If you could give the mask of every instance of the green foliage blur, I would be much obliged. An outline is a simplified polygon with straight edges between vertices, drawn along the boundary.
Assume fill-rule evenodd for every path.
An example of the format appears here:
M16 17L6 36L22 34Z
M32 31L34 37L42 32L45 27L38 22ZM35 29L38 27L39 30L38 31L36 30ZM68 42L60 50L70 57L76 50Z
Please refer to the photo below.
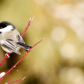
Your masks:
M26 76L26 77L27 78L22 81L15 83L16 84L84 84L84 1L82 0L0 0L0 22L3 21L8 21L14 24L18 31L19 31L21 35L28 23L30 17L36 16L35 17L29 28L24 35L23 38L26 44L30 45L34 45L37 42L43 38L44 38L43 42L42 42L35 47L10 73L6 75L2 81L0 81L0 84L4 84L8 82L14 81L22 78ZM0 73L5 72L6 72L22 57L25 53L26 52L22 49L20 50L21 54L22 55L18 55L14 53L10 55L10 58L5 60L5 61L0 67ZM5 53L0 46L0 62L4 57Z

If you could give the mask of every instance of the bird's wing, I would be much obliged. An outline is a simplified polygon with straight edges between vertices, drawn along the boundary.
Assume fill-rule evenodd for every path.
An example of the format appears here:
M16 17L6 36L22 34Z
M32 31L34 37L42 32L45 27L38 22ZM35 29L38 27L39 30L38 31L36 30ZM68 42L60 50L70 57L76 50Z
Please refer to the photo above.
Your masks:
M14 52L20 50L16 47L22 47L18 45L17 46L17 42L19 42L25 44L25 43L23 39L20 35L17 35L15 41L12 37L12 39L6 39L6 41L4 41L2 45L0 46L2 46L9 49L10 50Z
M17 35L18 43L17 41L17 46L19 46L25 49L26 51L30 49L32 46L30 46L26 44L25 43L23 39L20 35Z
M17 37L18 42L26 44L25 43L23 39L20 35L15 36Z
M7 39L7 41L4 41L2 45L1 45L2 47L6 52L10 53L14 52L20 55L22 54L19 52L20 47L17 47L15 43L13 43L15 42L10 39Z
M16 47L15 43L11 40L10 42L8 38L6 41L5 40L1 46L6 48L12 51L16 51Z

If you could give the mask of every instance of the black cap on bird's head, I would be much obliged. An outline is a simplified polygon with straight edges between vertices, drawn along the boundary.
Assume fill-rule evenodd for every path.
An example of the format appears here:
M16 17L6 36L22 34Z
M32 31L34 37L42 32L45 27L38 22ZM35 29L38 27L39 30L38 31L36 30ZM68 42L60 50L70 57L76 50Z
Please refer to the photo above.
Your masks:
M2 21L1 23L0 21L0 29L4 28L10 25L13 26L14 29L16 27L11 23L6 21Z
M1 23L0 21L0 33L7 31L14 30L15 28L15 26L11 23L6 21L2 21Z

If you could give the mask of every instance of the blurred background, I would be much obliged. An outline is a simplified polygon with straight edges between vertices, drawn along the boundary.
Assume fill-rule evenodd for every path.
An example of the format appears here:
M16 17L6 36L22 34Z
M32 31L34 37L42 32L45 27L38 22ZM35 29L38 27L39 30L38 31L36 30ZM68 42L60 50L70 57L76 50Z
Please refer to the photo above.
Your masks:
M36 16L35 17L29 28L24 35L23 38L26 44L30 45L34 45L37 42L43 38L45 39L33 49L10 73L6 75L2 81L0 81L0 84L4 84L8 82L14 81L22 78L26 76L26 77L27 78L22 81L13 84L84 84L84 0L0 0L0 22L3 21L8 21L14 24L18 31L19 31L21 35L27 25L30 17ZM22 49L20 50L22 54L20 55L15 54L11 54L9 59L6 59L4 63L0 66L0 73L5 72L6 72L23 56L26 52ZM0 62L4 57L5 53L0 46Z

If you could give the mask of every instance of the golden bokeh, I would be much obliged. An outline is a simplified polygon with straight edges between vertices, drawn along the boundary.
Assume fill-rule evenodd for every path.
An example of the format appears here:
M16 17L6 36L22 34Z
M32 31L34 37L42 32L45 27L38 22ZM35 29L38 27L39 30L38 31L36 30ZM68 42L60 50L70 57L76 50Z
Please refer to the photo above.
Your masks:
M16 84L84 84L84 1L82 0L0 0L0 22L3 21L8 21L14 24L18 31L19 31L21 35L28 23L30 17L36 16L35 17L29 28L24 35L23 38L26 44L30 45L34 45L37 42L43 38L45 39L33 49L10 73L6 75L2 81L0 81L0 84L4 84L8 82L14 81L22 78L26 76L26 78L22 81L15 83ZM26 53L22 48L21 51L21 55L14 54L14 53L10 55L10 58L6 59L4 63L0 66L0 73L2 73L7 72L22 56ZM0 62L4 57L5 53L0 46Z

